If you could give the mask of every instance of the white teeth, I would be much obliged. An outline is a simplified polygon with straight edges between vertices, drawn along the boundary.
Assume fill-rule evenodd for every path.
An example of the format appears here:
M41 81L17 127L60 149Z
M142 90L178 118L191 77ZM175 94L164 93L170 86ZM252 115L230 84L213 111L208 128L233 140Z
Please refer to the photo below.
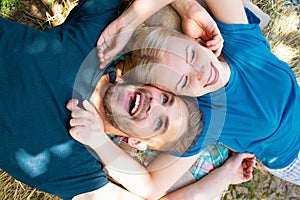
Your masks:
M139 106L140 102L140 96L138 93L136 96L135 105L131 112L131 114L134 114L137 110Z

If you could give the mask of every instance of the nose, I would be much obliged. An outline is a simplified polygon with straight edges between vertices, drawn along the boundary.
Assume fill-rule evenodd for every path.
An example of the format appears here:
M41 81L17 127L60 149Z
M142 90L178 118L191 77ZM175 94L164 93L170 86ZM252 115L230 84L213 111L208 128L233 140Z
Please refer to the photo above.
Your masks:
M161 104L161 100L160 100L153 98L152 99L149 103L150 107L149 105L149 109L150 115L155 114L155 115L159 114L163 112L167 112L167 106L163 106L165 105Z

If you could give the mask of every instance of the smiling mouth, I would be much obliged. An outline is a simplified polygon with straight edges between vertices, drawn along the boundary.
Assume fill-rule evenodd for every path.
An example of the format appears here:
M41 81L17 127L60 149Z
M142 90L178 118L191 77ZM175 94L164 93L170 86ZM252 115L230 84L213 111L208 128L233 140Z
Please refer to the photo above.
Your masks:
M131 97L129 103L129 111L128 111L131 116L134 116L137 112L141 104L141 93L137 92L135 92Z
M208 79L207 84L203 87L206 87L212 85L216 83L219 77L219 73L218 71L212 63L211 64L211 68L210 75Z

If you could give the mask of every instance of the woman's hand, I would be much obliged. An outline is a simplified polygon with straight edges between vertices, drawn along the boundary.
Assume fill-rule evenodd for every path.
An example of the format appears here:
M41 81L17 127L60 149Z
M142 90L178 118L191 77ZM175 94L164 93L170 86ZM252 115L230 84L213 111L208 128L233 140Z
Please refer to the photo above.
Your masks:
M68 102L67 106L67 109L71 111L71 115L72 119L70 120L70 124L72 128L69 131L70 135L76 140L86 145L88 145L92 147L96 147L102 144L101 134L104 134L103 122L99 114L94 106L88 101L87 100L83 101L83 105L84 109L80 108L78 105L78 100L74 99L73 99Z
M207 48L213 51L216 56L220 55L222 50L224 41L218 28L216 23L207 11L195 0L185 1L185 4L183 4L182 0L178 0L173 4L172 4L174 8L178 11L181 16L182 20L182 29L184 33L193 38L202 38L206 43Z
M99 68L103 68L112 61L115 56L123 49L130 39L135 29L140 25L147 19L155 13L160 9L175 0L161 0L157 1L141 0L135 0L129 8L123 12L121 16L111 23L102 33L97 43L98 52L98 56L101 63Z
M125 21L123 17L119 17L109 25L106 28L102 33L99 38L97 43L98 55L100 62L101 62L100 67L102 69L110 63L119 52L121 52L130 39L135 29L135 27L130 28L130 26Z
M251 180L253 176L252 174L254 165L255 165L256 159L256 158L253 154L247 153L238 153L230 158L229 160L225 162L224 167L226 167L227 172L230 177L230 183L233 184L237 184Z

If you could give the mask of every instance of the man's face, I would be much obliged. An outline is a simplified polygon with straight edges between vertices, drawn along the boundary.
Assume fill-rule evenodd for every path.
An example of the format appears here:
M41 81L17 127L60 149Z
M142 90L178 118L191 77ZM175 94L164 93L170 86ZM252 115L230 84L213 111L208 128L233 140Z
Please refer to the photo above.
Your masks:
M146 139L154 137L161 143L165 142L165 140L172 141L180 136L187 127L187 123L188 109L185 103L179 98L170 93L163 91L151 86L131 85L116 85L109 88L104 98L104 107L106 114L107 120L114 125L114 123L118 126L120 130L134 137Z

